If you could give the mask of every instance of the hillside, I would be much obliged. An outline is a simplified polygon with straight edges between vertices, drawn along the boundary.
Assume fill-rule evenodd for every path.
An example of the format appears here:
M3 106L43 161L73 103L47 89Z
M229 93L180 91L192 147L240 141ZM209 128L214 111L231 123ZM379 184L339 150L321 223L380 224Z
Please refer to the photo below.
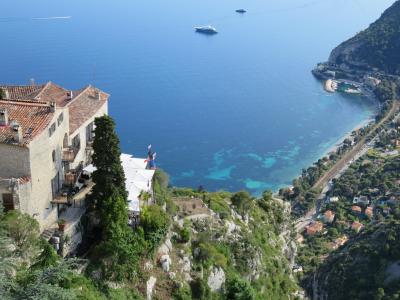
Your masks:
M387 9L377 21L373 23L365 30L359 33L352 38L344 42L332 51L329 59L329 63L341 66L342 69L355 69L367 70L375 68L386 73L400 75L400 1L396 1L391 7Z
M391 221L386 223L374 226L346 244L336 252L331 255L315 274L313 285L314 289L314 299L333 299L337 300L346 299L399 299L400 293L400 221Z
M272 193L265 193L261 199L253 199L246 191L233 194L225 192L210 193L188 189L174 189L167 192L166 196L167 212L173 220L164 242L158 249L154 257L143 260L143 277L138 286L138 290L148 290L149 283L156 282L152 294L157 299L290 299L297 289L293 279L289 261L293 254L295 245L290 243L290 222L285 213L283 204L272 198Z

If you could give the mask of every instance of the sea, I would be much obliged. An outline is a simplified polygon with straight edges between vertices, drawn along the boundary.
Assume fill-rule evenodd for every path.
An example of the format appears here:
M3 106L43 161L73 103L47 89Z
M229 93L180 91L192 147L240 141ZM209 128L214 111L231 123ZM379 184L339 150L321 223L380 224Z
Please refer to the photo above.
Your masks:
M312 76L311 71L318 62L326 61L331 50L338 44L364 29L392 4L394 0L203 0L115 0L111 1L99 0L2 0L0 15L0 82L10 84L42 83L50 81L70 89L78 89L91 83L110 94L109 113L115 120L123 152L145 158L149 143L157 153L156 164L170 175L170 182L173 186L235 191L245 189L257 196L267 189L276 190L287 185L307 167L334 147L349 131L372 116L378 106L373 100L360 97L326 93L321 83ZM209 35L195 33L194 26L213 25L219 34ZM246 9L247 13L239 14L234 11L240 8Z

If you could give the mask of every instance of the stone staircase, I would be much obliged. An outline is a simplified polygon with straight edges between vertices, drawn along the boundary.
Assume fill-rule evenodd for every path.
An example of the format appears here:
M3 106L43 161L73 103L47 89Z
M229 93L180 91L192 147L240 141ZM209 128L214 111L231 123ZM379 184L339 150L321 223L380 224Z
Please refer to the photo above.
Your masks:
M50 228L52 229L48 229L44 230L41 234L41 237L47 241L52 237L56 230L55 228Z

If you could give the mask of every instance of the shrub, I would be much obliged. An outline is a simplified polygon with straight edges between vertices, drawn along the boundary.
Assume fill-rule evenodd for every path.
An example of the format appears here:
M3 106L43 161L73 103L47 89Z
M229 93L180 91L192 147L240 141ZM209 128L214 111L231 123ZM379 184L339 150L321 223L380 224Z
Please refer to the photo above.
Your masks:
M184 228L183 227L180 233L180 241L181 243L185 243L189 242L190 238L190 227L189 229L186 225Z
M206 281L205 280L200 278L197 278L191 282L190 285L192 294L192 298L195 299L203 300L207 300L211 298L211 291Z
M155 249L160 243L164 238L168 230L169 224L170 222L169 217L162 209L162 208L156 205L151 205L153 206L148 206L143 208L141 212L141 216L140 218L142 227L144 231L144 237L148 245L148 249L150 253L153 253Z
M231 277L227 280L226 287L226 293L227 299L236 300L251 300L255 299L255 293L249 282L235 275Z
M231 197L231 201L232 203L236 208L238 212L242 213L246 212L250 209L252 200L251 197L247 191L241 191L236 193Z
M23 257L28 257L35 253L39 248L39 225L37 221L27 214L22 213L18 210L14 210L6 213L0 223L0 228L6 231L13 244L17 247L15 251L18 256Z

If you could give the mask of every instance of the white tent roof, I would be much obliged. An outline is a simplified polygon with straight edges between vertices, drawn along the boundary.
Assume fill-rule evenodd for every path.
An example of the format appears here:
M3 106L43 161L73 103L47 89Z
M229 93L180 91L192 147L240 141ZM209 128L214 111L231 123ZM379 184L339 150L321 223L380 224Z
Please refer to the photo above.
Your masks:
M140 212L140 204L139 197L142 192L150 192L152 189L152 181L155 171L146 169L147 163L146 159L142 158L135 158L131 155L127 154L121 154L121 160L125 175L126 179L125 185L128 193L128 210L135 212ZM89 165L82 170L92 174L96 169L93 165Z

